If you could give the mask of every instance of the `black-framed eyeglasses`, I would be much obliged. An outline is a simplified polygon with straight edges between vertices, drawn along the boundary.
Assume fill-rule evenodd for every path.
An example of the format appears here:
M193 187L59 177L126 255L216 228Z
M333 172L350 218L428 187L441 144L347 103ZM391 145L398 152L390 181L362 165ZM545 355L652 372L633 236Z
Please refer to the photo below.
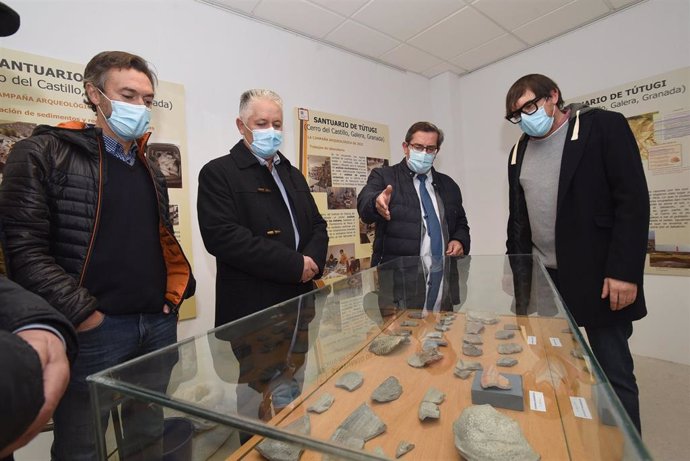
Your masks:
M435 145L431 145L427 146L419 144L415 144L407 143L408 147L409 147L416 151L421 152L426 152L426 153L435 155L439 151L439 147Z
M537 104L538 101L545 98L544 96L539 96L527 102L519 109L505 116L506 120L507 120L514 124L520 123L523 114L527 115L531 115L535 113L539 108Z

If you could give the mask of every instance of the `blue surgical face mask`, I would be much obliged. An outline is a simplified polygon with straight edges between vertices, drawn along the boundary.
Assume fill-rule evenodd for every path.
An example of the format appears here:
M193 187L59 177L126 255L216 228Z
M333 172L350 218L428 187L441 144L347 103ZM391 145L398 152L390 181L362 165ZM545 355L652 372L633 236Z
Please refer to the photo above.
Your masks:
M410 169L414 172L418 174L426 174L432 167L435 156L434 154L429 154L424 151L417 151L411 148L409 150L409 156L407 160L407 164Z
M273 158L282 143L283 137L282 131L272 128L251 130L253 138L250 148L254 154L266 160ZM248 128L246 124L244 126Z
M110 99L99 89L102 95L110 101L112 110L110 117L106 118L108 125L117 136L126 141L133 141L141 137L147 130L149 126L151 114L151 110L144 105L137 105Z
M534 137L543 137L549 132L554 122L554 116L548 116L543 105L534 113L530 115L525 114L521 114L520 128L528 135Z

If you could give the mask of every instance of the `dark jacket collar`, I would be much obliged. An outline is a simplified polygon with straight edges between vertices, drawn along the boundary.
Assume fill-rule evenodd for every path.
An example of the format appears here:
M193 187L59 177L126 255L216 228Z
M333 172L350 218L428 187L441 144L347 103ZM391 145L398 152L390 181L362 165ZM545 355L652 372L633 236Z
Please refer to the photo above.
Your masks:
M258 160L246 145L243 140L241 140L231 148L230 152L236 163L239 169L244 169L249 168L255 165L260 165ZM276 153L279 155L280 161L279 165L291 166L289 160L279 151Z

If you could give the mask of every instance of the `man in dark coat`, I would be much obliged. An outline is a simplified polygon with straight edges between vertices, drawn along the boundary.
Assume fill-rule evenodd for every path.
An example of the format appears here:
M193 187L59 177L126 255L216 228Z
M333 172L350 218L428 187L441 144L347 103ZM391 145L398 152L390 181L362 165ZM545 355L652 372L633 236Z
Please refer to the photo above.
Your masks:
M643 276L649 225L649 196L639 150L625 118L620 114L573 104L565 107L559 87L548 77L532 73L517 80L508 91L506 102L507 120L519 124L524 133L511 151L508 170L509 186L508 254L535 254L540 257L578 324L585 327L591 348L634 424L640 429L638 393L628 341L633 331L632 322L647 315L643 289Z
M469 254L470 248L469 226L463 206L460 188L452 178L435 170L432 166L444 139L443 132L430 122L416 122L409 128L402 146L405 157L398 165L377 168L372 171L365 186L359 193L357 202L360 218L366 223L376 223L375 239L373 244L372 267L402 256L413 256L417 258L406 258L404 279L394 283L394 290L405 291L407 300L392 300L401 307L449 308L447 292L456 285L452 280L436 280L432 274L449 273L448 268L452 271L451 275L457 274L457 268L449 259ZM417 266L421 255L424 268ZM418 296L409 296L414 291Z
M203 167L199 175L198 212L201 233L207 250L216 258L217 269L216 284L216 326L238 319L272 305L303 294L313 289L312 279L321 275L325 263L328 240L325 222L318 210L304 177L278 150L282 140L283 117L282 100L271 90L249 90L241 96L239 114L236 124L243 138L231 149L229 154L211 161Z

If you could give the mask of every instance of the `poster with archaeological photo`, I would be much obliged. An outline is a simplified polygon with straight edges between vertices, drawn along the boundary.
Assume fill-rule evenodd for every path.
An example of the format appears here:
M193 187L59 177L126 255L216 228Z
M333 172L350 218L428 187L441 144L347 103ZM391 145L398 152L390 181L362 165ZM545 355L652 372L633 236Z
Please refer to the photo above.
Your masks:
M375 228L360 221L357 211L357 196L365 184L373 168L388 166L390 159L389 131L387 125L346 116L327 113L305 108L295 108L299 164L321 213L328 224L329 242L329 256L323 282L332 283L353 274L353 268L362 268L364 259L371 257ZM340 249L347 253L347 262L340 262Z
M690 97L687 86L690 82L690 66L570 99L566 102L582 102L588 105L622 113L627 119L638 144L650 194L650 220L646 269L647 273L662 275L679 275L690 276Z
M31 135L35 127L40 124L53 125L74 120L87 123L95 123L95 113L84 103L83 72L86 63L75 63L0 47L0 182L2 178L2 171L14 143ZM161 168L168 184L171 207L175 220L174 231L188 259L192 263L191 221L188 186L187 146L185 112L185 91L182 85L159 80L152 111L151 136L147 153ZM185 300L180 313L180 319L196 317L195 299Z

